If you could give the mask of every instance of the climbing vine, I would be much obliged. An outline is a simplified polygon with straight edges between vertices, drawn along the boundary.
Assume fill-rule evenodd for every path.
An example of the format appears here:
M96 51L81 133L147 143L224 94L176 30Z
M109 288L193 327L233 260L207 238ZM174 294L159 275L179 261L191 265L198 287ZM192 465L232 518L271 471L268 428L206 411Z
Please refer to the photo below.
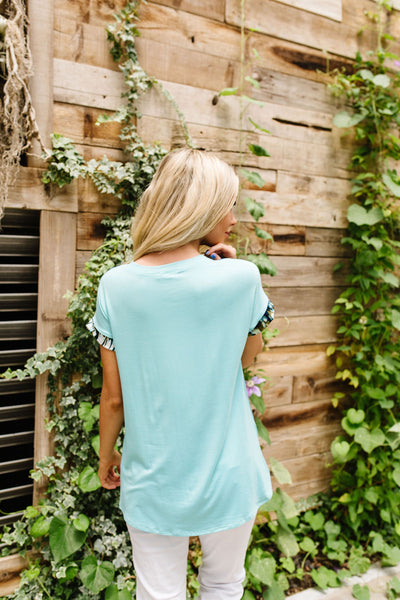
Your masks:
M356 147L349 167L353 174L350 206L348 210L348 232L341 242L352 250L346 288L336 301L333 312L339 316L338 345L328 348L328 354L336 355L337 377L350 385L342 421L343 433L332 443L332 452L336 466L332 482L332 507L341 514L343 531L368 545L372 551L384 551L388 539L398 547L400 539L400 315L399 278L400 252L400 178L395 166L400 157L399 119L400 103L400 63L397 57L384 48L384 42L392 41L382 28L384 12L391 9L383 2L379 2L379 13L372 15L379 26L379 41L377 51L364 58L357 54L354 71L349 75L338 71L331 90L345 98L348 109L337 114L334 120L336 126L354 133ZM341 400L342 394L335 394L335 404Z

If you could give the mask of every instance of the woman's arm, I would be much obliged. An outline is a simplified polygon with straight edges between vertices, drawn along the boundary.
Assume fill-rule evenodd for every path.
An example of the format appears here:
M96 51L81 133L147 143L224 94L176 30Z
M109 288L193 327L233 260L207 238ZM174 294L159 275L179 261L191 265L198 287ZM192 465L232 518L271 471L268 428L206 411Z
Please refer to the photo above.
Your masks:
M113 489L120 486L120 477L115 468L119 471L121 456L119 452L115 451L114 447L124 421L122 393L119 372L115 352L100 346L103 369L103 383L100 401L100 419L99 423L100 435L99 468L98 472L101 484L104 488Z
M246 342L242 355L241 359L242 367L245 368L251 366L255 358L263 349L263 344L262 335L263 334L259 333L255 335L249 335Z

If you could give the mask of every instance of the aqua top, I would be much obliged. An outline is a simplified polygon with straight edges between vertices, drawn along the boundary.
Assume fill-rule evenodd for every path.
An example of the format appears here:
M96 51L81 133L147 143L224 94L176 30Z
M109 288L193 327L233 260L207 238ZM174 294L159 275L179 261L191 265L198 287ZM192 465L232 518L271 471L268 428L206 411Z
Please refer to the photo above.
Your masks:
M122 453L120 506L128 524L143 531L176 536L198 535L237 527L255 516L258 507L270 499L272 493L269 472L260 449L257 432L247 395L241 364L241 357L248 335L264 317L264 322L273 319L273 307L263 291L257 267L248 261L228 259L214 261L200 255L186 260L158 266L145 266L133 262L110 269L101 279L93 324L98 332L115 347L122 385L125 421L125 434Z

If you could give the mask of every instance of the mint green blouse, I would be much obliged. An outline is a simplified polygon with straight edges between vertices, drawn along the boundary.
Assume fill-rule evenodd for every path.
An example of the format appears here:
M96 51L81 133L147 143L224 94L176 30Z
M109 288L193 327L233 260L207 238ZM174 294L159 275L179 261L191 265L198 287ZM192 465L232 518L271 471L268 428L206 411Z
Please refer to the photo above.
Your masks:
M193 258L159 266L144 266L134 262L113 268L102 277L99 287L96 312L92 322L95 329L116 352L122 386L125 421L125 434L122 453L120 503L126 522L137 529L160 534L180 536L205 534L236 527L253 518L259 506L270 499L272 493L269 472L260 449L257 432L247 395L240 359L250 331L273 318L273 308L263 290L257 267L248 261L228 259L214 261L200 255Z

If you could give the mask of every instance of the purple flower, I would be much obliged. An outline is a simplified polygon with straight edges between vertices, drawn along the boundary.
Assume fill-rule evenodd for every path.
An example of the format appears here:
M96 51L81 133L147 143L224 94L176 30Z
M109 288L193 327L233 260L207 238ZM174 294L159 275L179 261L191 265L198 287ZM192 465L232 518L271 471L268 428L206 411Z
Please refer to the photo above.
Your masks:
M245 381L248 397L250 398L253 394L259 397L261 397L261 391L259 387L260 384L265 382L265 379L257 377L258 376L254 376L250 379Z
M400 69L400 60L395 60L394 63L393 63L396 68Z

